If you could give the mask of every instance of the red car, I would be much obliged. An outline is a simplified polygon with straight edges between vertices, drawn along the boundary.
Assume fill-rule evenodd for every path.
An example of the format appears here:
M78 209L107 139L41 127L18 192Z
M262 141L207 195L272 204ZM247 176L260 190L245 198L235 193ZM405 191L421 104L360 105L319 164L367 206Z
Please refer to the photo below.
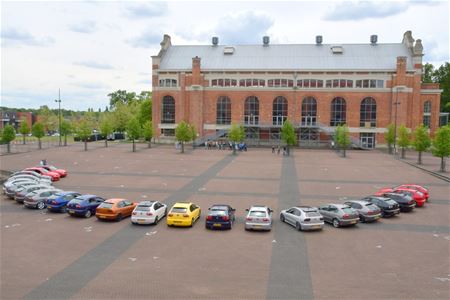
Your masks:
M31 168L27 168L24 170L29 171L34 171L42 175L50 176L52 181L58 181L60 178L60 174L57 173L52 171L49 171L41 167L33 167Z
M67 171L63 169L59 169L52 165L41 165L43 166L38 166L39 168L43 168L47 170L48 171L55 172L59 174L61 178L62 177L66 177L67 175Z
M426 201L425 194L417 190L405 188L399 188L395 187L395 189L393 188L385 188L378 191L375 195L380 196L381 196L386 193L391 193L406 194L412 197L416 203L417 208L418 207L422 207Z
M428 202L429 198L429 193L428 189L422 186L414 184L403 184L398 186L393 188L393 189L404 188L415 190L419 191L419 192L423 193L426 199L426 202Z

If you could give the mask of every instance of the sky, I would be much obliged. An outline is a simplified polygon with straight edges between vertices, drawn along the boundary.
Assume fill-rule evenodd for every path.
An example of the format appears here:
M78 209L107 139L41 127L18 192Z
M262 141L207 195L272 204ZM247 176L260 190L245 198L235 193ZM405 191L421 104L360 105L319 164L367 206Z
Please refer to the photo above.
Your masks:
M151 90L151 56L157 54L164 34L171 35L173 45L210 44L212 36L219 36L219 44L260 44L264 35L270 36L271 43L314 44L316 35L323 35L323 43L369 43L370 35L377 34L379 43L401 43L404 31L411 30L415 39L421 39L424 47L424 62L430 62L437 66L449 61L449 0L349 1L198 1L123 1L119 2L105 1L0 1L1 21L0 63L1 67L1 106L21 108L39 108L42 104L57 109L58 90L61 90L61 104L63 108L76 110L105 109L109 102L108 94L120 89L138 93Z

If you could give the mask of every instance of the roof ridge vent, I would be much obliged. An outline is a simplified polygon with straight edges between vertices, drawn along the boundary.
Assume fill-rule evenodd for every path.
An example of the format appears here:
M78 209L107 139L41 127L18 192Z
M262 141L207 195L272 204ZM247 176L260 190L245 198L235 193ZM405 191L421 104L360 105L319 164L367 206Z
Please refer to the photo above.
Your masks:
M317 35L316 38L316 43L317 45L321 45L323 41L323 37L321 35Z
M270 37L268 36L263 36L263 46L269 46L270 41Z
M333 54L343 54L343 47L339 45L334 45L336 46L333 46L330 48Z
M223 52L225 54L230 55L234 54L235 48L232 46L225 46Z
M212 37L212 44L213 46L217 46L219 42L219 38L217 36L213 36L215 37Z
M376 35L371 35L370 37L370 41L372 45L376 45L377 43L378 36Z

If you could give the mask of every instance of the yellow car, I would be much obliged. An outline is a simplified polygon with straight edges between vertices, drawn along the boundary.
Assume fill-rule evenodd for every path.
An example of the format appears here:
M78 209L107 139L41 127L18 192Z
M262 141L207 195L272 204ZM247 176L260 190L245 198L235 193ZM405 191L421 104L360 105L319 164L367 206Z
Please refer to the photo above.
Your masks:
M192 203L188 202L178 202L173 205L169 212L167 216L167 225L170 226L189 226L189 227L193 226L194 222L200 218L201 211L200 207L199 207Z

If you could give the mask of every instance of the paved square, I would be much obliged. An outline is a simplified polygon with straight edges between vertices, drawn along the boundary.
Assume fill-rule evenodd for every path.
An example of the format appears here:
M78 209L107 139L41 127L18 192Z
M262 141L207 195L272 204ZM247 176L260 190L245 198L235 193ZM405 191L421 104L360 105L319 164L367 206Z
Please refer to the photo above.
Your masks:
M378 151L349 151L348 158L342 159L335 152L323 150L294 150L291 157L273 154L270 149L252 149L234 156L228 151L198 149L184 154L177 153L173 147L160 146L149 149L140 144L138 153L130 153L131 146L116 144L106 149L99 144L91 144L88 152L82 151L82 145L75 145L62 149L55 148L0 157L2 170L16 170L33 165L43 159L68 170L69 176L54 185L63 189L96 194L105 198L124 197L134 201L156 199L171 205L177 201L193 201L202 208L202 217L193 228L168 228L163 221L155 226L133 226L128 218L120 222L100 222L95 219L73 218L66 215L27 209L3 197L0 204L1 228L1 299L114 299L185 298L250 299L272 298L287 299L311 298L320 299L448 299L450 283L450 189L447 183ZM427 186L431 189L431 202L413 212L370 224L359 224L353 228L334 228L326 224L322 232L299 232L278 220L279 211L293 205L318 205L371 194L379 188L412 181ZM237 209L237 222L231 231L210 231L203 228L208 206L216 203L228 203ZM243 224L246 209L253 204L267 204L275 210L274 229L269 233L245 232Z

